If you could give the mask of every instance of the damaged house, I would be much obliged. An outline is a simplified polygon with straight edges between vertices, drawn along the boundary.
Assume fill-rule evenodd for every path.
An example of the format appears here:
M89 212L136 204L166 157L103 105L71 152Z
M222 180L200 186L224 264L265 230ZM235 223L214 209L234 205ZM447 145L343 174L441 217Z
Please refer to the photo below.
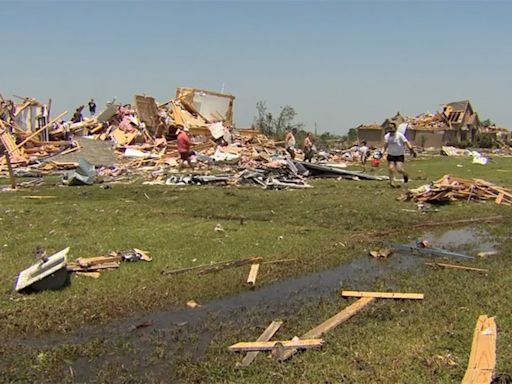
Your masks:
M406 117L398 113L394 116L386 119L381 125L374 124L368 125L361 125L357 128L359 141L366 140L370 146L378 146L382 144L385 132L390 122L394 122L398 126L402 125L407 137L417 145L424 147L440 148L445 145L456 145L463 142L475 143L479 133L481 132L482 126L477 114L467 99L463 101L453 102L444 105L441 112L433 113L425 113L415 117Z

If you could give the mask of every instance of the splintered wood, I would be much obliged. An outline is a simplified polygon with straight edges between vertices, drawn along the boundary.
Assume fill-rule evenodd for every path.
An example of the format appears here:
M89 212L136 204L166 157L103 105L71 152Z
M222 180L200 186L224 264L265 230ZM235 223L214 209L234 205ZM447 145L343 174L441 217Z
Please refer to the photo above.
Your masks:
M275 333L276 333L283 323L283 321L273 321L264 331L258 338L256 341L269 341ZM250 365L258 355L259 351L252 351L247 353L247 354L242 361L238 366L242 367L246 367Z
M340 312L304 334L302 335L302 339L315 338L321 337L324 333L328 332L336 327L340 324L349 319L356 314L372 303L377 299L371 298L363 297L344 309ZM279 355L279 360L283 361L289 358L299 350L297 348L293 348L286 351L280 356Z
M252 264L250 270L247 281L247 284L252 287L256 286L255 285L257 276L259 269L260 264Z
M436 202L470 200L493 200L498 204L512 206L512 191L503 187L501 187L481 179L465 179L446 175L436 181L431 185L424 186L407 192L406 199L410 199L414 201L422 203L427 202Z
M374 292L352 291L342 291L342 296L349 297L368 297L377 298L400 299L411 299L420 300L424 299L424 294L420 293L404 293L382 292Z
M489 317L486 315L480 315L475 328L470 357L467 369L461 384L472 384L489 383L491 382L496 362L496 351L497 329L494 317Z
M322 346L324 342L322 339L296 339L298 340L274 341L265 341L245 342L241 342L231 345L228 349L235 352L240 351L261 351L270 350L274 349L277 345L282 346L285 350L294 349L303 349L318 348Z

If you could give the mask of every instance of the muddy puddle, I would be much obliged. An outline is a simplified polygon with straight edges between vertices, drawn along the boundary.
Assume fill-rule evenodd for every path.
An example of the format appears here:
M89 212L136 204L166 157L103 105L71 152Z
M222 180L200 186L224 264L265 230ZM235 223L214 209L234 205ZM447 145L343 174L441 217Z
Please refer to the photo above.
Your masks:
M316 303L320 300L339 296L340 289L373 290L375 280L397 272L417 271L424 268L425 257L397 253L384 260L378 260L368 256L363 256L353 261L334 268L274 283L268 286L211 301L197 308L177 308L124 318L105 325L84 328L69 335L59 335L21 340L17 343L30 348L51 348L66 344L81 344L97 338L113 344L121 339L133 344L139 355L143 350L149 353L154 349L155 341L165 344L171 354L188 353L198 360L204 355L216 334L224 327L238 329L252 325L263 317L269 321L276 318L285 319L293 315L294 309L303 304ZM435 247L454 250L470 246L473 255L480 251L493 251L497 244L487 233L468 228L423 233L422 239L426 239ZM75 373L85 379L89 375L91 364L105 364L104 355L98 362L85 364L80 358L74 367ZM178 344L180 340L186 344L188 350L182 351L172 350L172 346ZM260 316L242 316L249 313ZM190 339L192 333L194 338Z

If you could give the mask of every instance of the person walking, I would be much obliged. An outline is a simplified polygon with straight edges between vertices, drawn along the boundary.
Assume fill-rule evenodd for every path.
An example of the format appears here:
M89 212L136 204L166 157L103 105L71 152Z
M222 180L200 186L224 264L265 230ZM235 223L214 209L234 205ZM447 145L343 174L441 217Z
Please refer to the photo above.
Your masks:
M409 177L403 166L405 159L405 146L409 149L414 158L416 156L416 152L406 137L401 133L396 131L396 124L392 122L389 125L388 131L384 137L384 146L383 153L387 153L388 168L389 176L389 182L391 187L396 187L393 182L395 173L399 173L403 175L404 183L407 184Z
M360 148L359 146L359 151L361 164L362 164L364 169L366 169L366 164L369 154L369 148L366 141L362 141Z
M285 148L287 152L288 152L292 160L295 159L295 149L296 143L295 134L297 133L297 129L295 128L292 129L288 128L286 129L285 142Z
M179 131L177 137L177 142L178 150L180 157L179 171L183 168L184 162L186 161L191 169L193 169L193 166L191 162L190 142L188 134L189 130L187 127L178 126Z
M312 133L308 132L305 137L303 145L304 147L305 161L311 162L314 155L314 146L313 142Z

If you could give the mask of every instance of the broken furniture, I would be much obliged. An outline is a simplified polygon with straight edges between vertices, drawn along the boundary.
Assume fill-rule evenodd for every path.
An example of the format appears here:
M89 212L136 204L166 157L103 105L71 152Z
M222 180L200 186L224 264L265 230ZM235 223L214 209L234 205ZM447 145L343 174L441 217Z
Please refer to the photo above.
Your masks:
M68 284L70 278L69 273L66 267L67 255L70 249L69 247L53 255L43 258L35 264L19 273L15 287L15 292L22 292L50 290L56 290L61 288Z

